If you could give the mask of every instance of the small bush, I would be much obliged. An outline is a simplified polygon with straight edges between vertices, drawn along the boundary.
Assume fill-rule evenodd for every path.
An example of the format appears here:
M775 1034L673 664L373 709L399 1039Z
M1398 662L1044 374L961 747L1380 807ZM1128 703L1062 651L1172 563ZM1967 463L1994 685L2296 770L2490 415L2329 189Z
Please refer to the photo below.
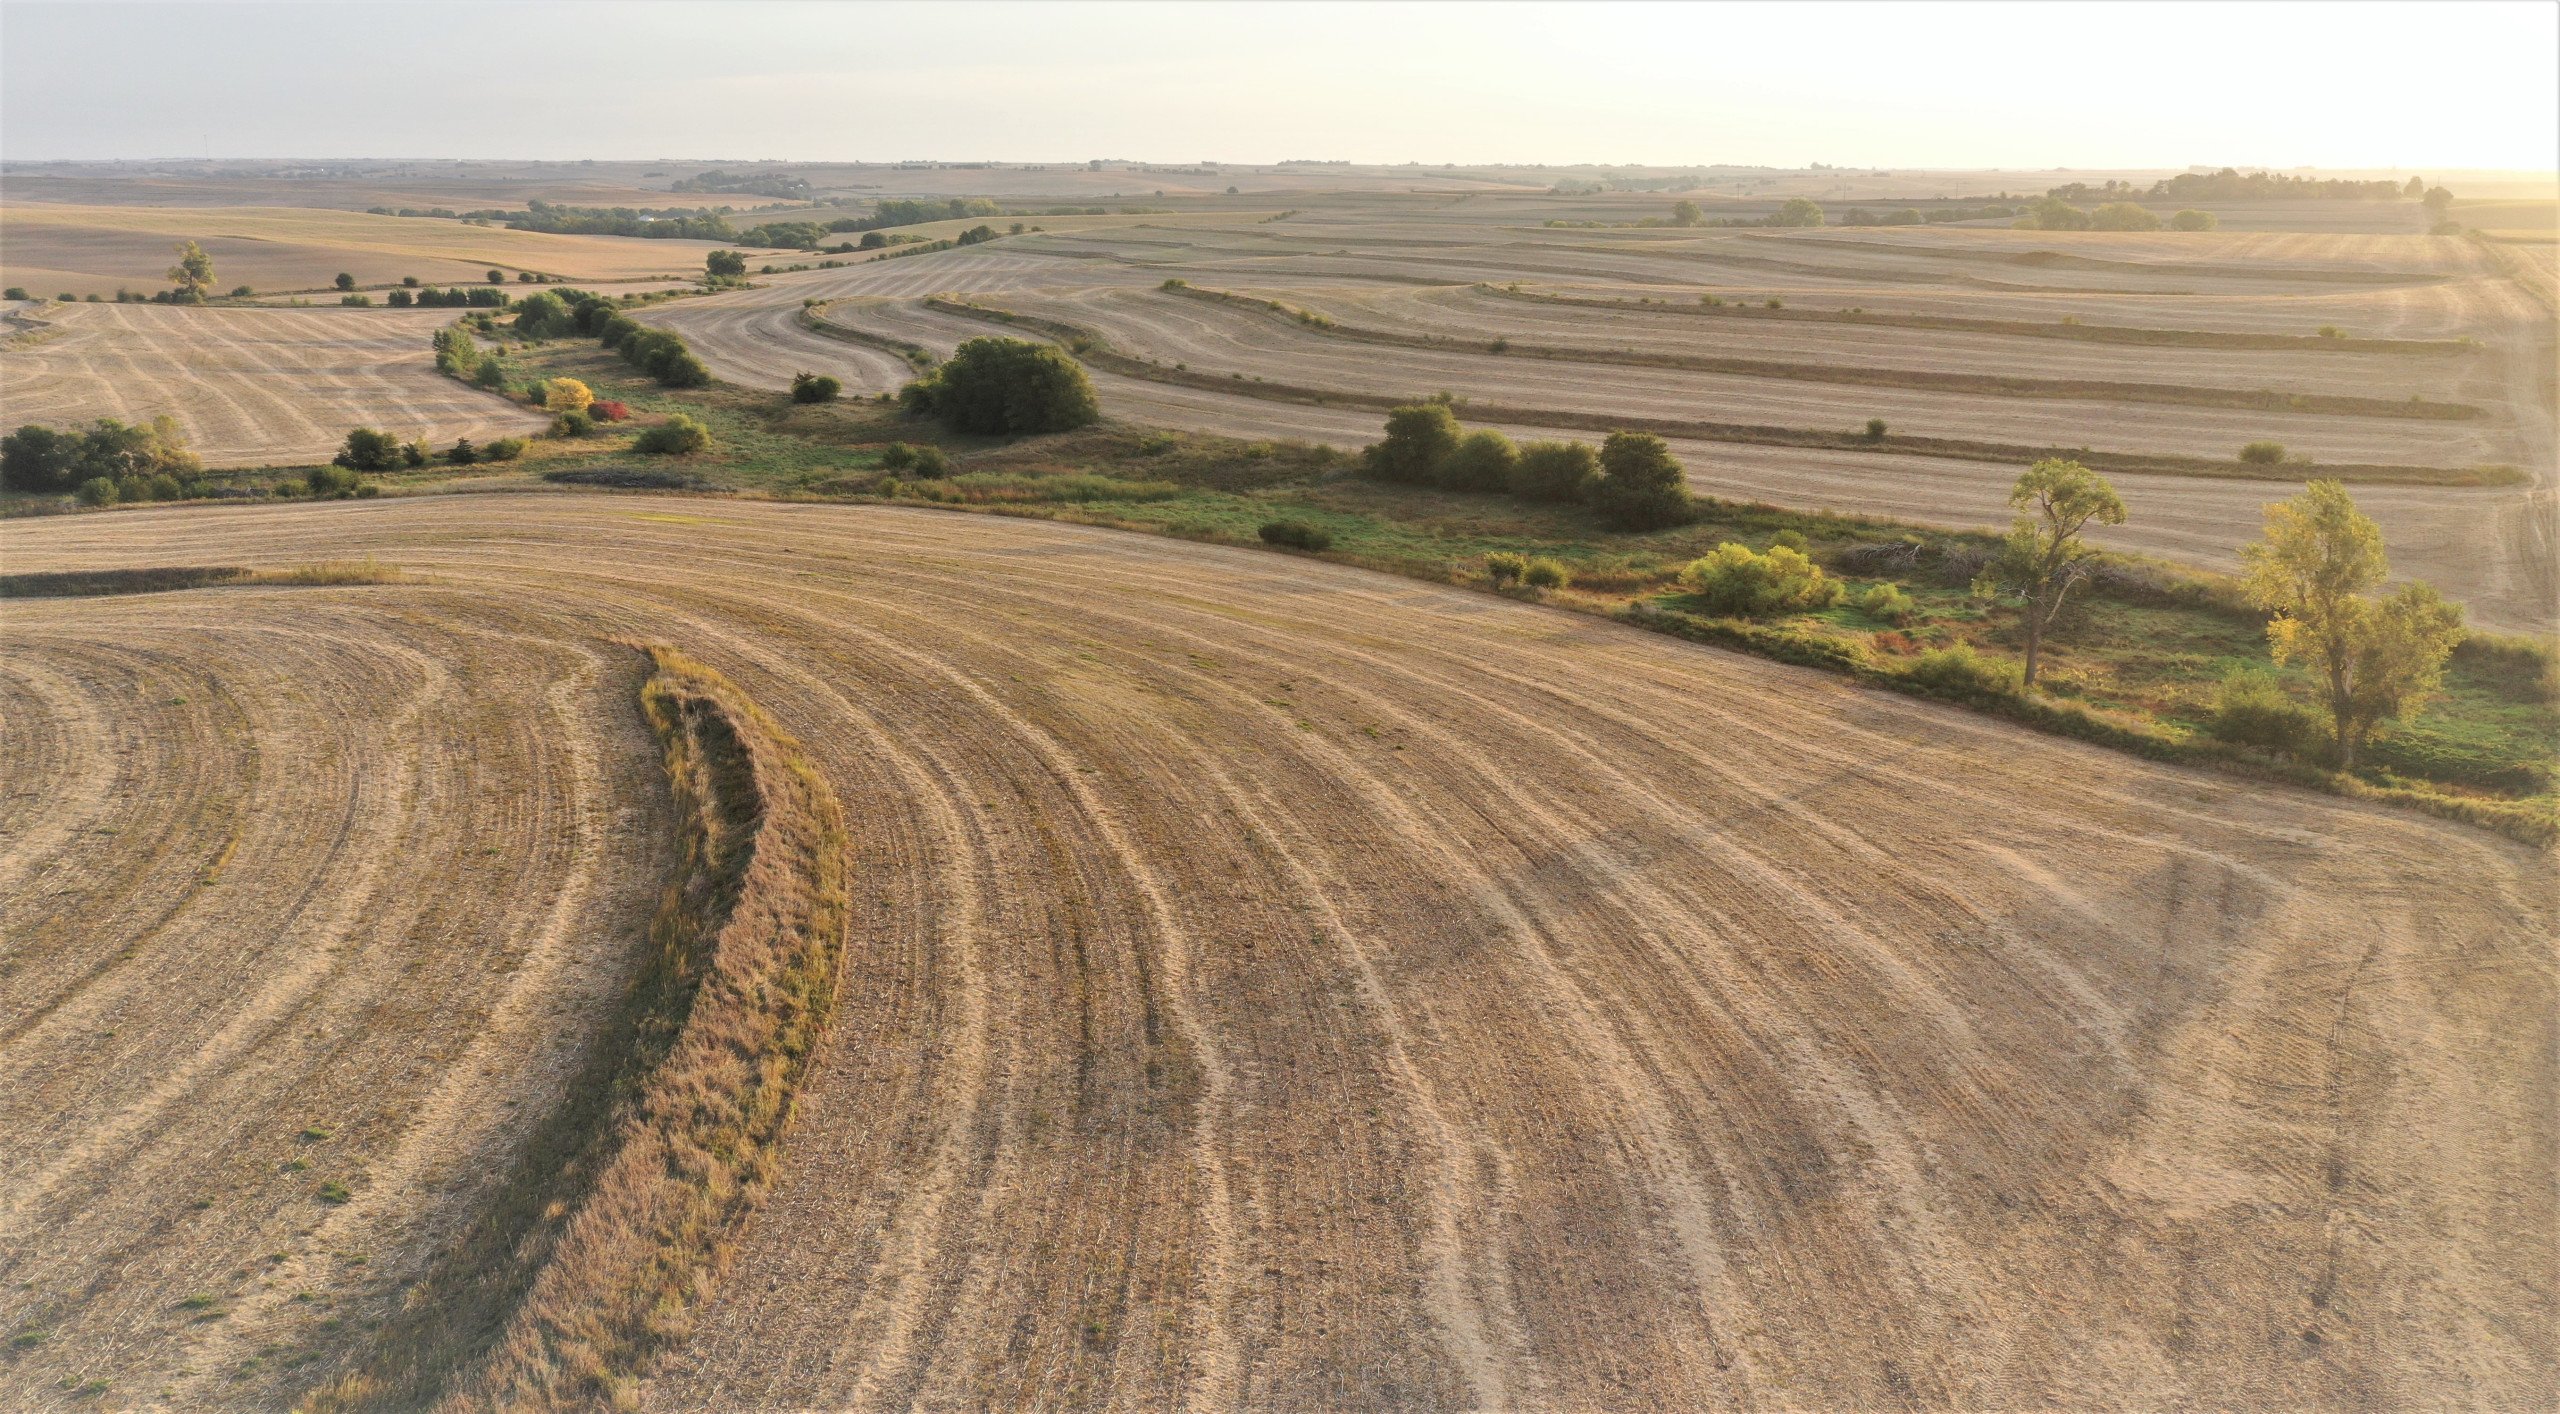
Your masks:
M913 476L926 479L940 479L950 474L950 463L947 455L940 447L925 446L914 449L914 457L910 469Z
M581 412L593 404L595 400L592 391L583 381L573 378L562 377L552 379L542 385L542 405L548 410L558 413Z
M1081 365L1058 347L1005 338L984 337L965 340L933 374L910 385L902 394L911 413L933 415L953 430L978 434L1027 435L1070 430L1095 423L1101 415L1090 381Z
M2251 441L2241 448L2238 455L2240 462L2255 465L2271 465L2283 463L2287 451L2282 444L2271 440Z
M1489 552L1484 558L1484 566L1489 580L1496 589L1506 588L1522 579L1528 567L1528 558L1518 552Z
M586 412L569 411L559 414L554 420L550 430L553 436L563 438L580 438L589 435L594 427L594 421Z
M587 412L589 416L601 422L611 423L626 420L629 416L628 404L619 400L599 400L589 405Z
M644 429L634 443L634 450L641 453L671 455L685 455L700 452L710 447L711 440L707 427L692 417L679 413L671 415L664 423Z
M2207 730L2218 739L2291 757L2308 757L2322 749L2326 732L2318 713L2288 697L2273 674L2259 669L2239 669L2226 676L2217 692L2214 711L2207 723Z
M792 401L802 404L813 404L833 401L840 395L842 388L840 380L832 376L803 372L794 375L790 389Z
M353 497L362 483L356 471L333 465L313 469L306 480L306 494L315 499L330 498L343 499Z
M1315 552L1327 550L1333 542L1330 532L1319 526L1293 519L1283 519L1263 523L1257 530L1258 537L1267 544Z
M342 295L340 302L341 306L354 307L369 307L373 305L373 301L370 295L359 293Z
M480 458L479 452L468 438L460 438L445 454L449 464L458 466L475 464Z
M79 483L75 492L77 499L83 504L95 507L111 505L117 501L119 493L114 481L105 477L92 477Z
M2319 326L2317 333L2320 338L2333 340L2345 337L2343 331L2339 326L2332 324Z
M1809 549L1809 542L1801 532L1791 528L1776 531L1770 538L1771 547L1783 547L1801 553L1807 553Z
M1783 299L1771 298L1764 301L1765 307L1771 309L1781 309L1785 308Z
M1864 435L1869 441L1880 441L1886 436L1888 425L1883 418L1869 418L1865 424Z
M1544 590L1560 590L1571 582L1570 569L1558 560L1543 556L1530 558L1521 576L1523 583L1532 588Z
M2018 664L1980 656L1969 643L1962 643L1924 653L1911 661L1904 671L1908 678L1951 696L2013 696L2021 690L2022 670Z
M430 455L428 448L420 441L413 440L402 445L401 453L404 466L412 469L426 466Z
M485 460L493 462L514 460L521 456L527 444L522 437L507 437L494 440L487 444L483 453Z
M892 442L882 450L880 457L883 468L902 471L914 467L917 457L917 449L903 442Z
M1702 307L1722 307L1725 302L1722 297L1712 294L1701 295L1699 302Z
M1842 587L1800 551L1779 544L1761 555L1738 543L1727 542L1681 569L1680 583L1712 612L1735 616L1757 616L1827 607L1839 601Z
M2179 231L2210 231L2218 225L2218 219L2213 213L2193 208L2178 211L2171 219L2170 224Z
M1598 454L1590 444L1573 441L1539 441L1521 445L1512 468L1511 487L1513 494L1529 500L1568 503L1587 501L1601 476Z
M1862 592L1854 602L1860 612L1877 621L1897 625L1906 624L1916 611L1916 603L1899 585L1888 582L1877 584Z
M493 389L503 388L506 380L504 363L494 354L484 356L475 371L473 381L482 388Z
M1508 436L1496 430L1483 429L1466 434L1434 470L1434 480L1445 489L1481 492L1500 492L1508 489L1520 455Z

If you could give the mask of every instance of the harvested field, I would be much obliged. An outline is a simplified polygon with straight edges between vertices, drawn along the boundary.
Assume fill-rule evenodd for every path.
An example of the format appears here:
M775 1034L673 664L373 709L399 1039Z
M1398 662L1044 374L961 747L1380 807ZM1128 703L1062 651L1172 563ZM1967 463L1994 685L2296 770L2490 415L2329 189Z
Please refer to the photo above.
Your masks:
M396 285L409 276L434 285L479 284L489 268L583 281L700 277L706 253L722 246L709 242L549 234L443 220L288 207L158 207L86 206L18 202L0 210L0 282L27 287L36 296L164 290L177 243L196 239L214 260L221 290L245 283L259 290L326 290L342 271L367 288Z
M849 822L843 994L782 1150L781 1177L692 1333L631 1398L640 1408L1115 1407L2547 1406L2560 1394L2555 1299L2555 912L2547 857L2466 828L2134 760L1603 622L1301 559L1027 521L917 511L560 496L128 513L0 524L0 552L23 574L376 557L417 583L14 602L0 623L9 720L0 1065L51 1079L5 1100L0 1319L50 1333L0 1368L0 1403L38 1403L75 1374L200 1407L273 1408L346 1366L351 1341L298 1314L304 1287L361 1331L476 1191L427 1185L523 1138L496 1098L539 1099L654 901L662 831L623 636L659 637L720 672L805 746ZM279 1176L298 1127L337 1116L325 1171ZM345 1174L355 1202L313 1209L306 1188Z
M80 424L102 416L141 422L163 413L174 416L209 467L304 464L328 461L352 426L364 425L433 443L540 431L548 417L437 373L429 343L433 330L454 320L448 310L298 310L82 304L21 307L44 326L0 348L0 423Z

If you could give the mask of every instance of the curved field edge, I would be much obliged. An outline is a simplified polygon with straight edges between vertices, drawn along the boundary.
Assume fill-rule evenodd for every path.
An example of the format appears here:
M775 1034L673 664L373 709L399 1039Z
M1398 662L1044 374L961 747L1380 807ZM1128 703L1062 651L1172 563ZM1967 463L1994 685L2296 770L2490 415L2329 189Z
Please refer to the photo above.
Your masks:
M2202 385L1946 372L1884 366L1714 356L1664 351L1538 344L1505 338L1479 339L1351 324L1282 302L1205 286L1168 282L1163 293L1255 311L1305 328L1324 337L1385 346L1518 357L1561 362L1683 369L1856 386L1903 387L2026 398L2099 399L2179 405L2344 414L2437 421L2478 419L2480 408L2459 402L2235 389Z
M2512 466L2445 467L2410 464L2255 464L2166 453L2111 451L1888 433L1880 437L1818 429L1659 418L1468 401L1461 409L1477 419L1547 428L1603 432L1630 430L1705 441L1902 453L1967 460L2029 461L2049 457L2070 457L2098 470L2217 479L2301 483L2317 477L2350 483L2474 487L2524 484L2530 478ZM1089 327L973 301L936 295L920 301L924 307L946 314L1029 330L1055 340L1089 365L1120 375L1262 401L1383 410L1427 400L1420 394L1398 395L1260 381L1166 366L1113 347Z
M834 794L798 744L727 678L663 645L648 646L655 670L641 688L641 707L662 745L684 862L665 885L629 995L563 1112L524 1155L501 1198L441 1262L365 1359L304 1403L306 1413L382 1409L547 1410L620 1402L655 1350L681 1336L725 1264L725 1233L768 1194L800 1081L834 1006L847 909L844 822Z

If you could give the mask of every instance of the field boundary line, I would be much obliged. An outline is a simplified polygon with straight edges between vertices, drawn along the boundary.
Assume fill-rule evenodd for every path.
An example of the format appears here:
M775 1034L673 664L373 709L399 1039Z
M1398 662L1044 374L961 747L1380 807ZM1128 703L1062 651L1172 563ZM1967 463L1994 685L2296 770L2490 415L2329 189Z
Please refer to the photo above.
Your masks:
M848 913L845 822L833 791L797 742L729 679L664 644L638 645L653 661L639 704L662 748L684 861L664 887L629 992L555 1122L526 1150L492 1207L449 1249L370 1352L301 1406L307 1412L433 1407L447 1412L625 1407L655 1353L684 1334L723 1266L730 1227L762 1203L775 1180L798 1089L833 1009Z

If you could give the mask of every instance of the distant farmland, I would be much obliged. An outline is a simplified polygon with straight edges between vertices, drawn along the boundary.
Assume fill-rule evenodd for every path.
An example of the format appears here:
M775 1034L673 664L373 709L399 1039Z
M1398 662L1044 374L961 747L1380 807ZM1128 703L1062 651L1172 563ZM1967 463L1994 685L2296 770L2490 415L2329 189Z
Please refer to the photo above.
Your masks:
M435 285L478 283L494 267L511 280L519 271L592 282L699 276L713 243L548 234L446 220L284 207L129 207L15 202L0 210L0 280L41 297L163 290L176 243L195 239L213 256L221 290L244 284L262 291L327 290L338 273L352 274L361 287L395 286L408 276Z

